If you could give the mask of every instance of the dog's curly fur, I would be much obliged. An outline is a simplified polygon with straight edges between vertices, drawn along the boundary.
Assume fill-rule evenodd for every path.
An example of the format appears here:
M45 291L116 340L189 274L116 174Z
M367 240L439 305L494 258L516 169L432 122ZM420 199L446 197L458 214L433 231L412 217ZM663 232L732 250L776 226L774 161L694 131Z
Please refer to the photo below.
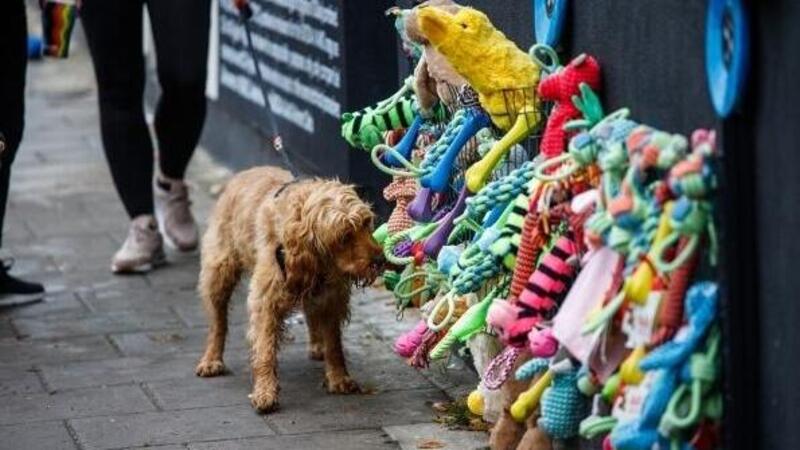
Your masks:
M251 274L248 299L249 324L248 339L251 345L251 360L254 384L250 398L254 408L267 413L276 407L278 398L277 353L286 316L296 308L303 307L310 335L309 356L313 359L324 359L327 390L332 393L352 393L360 389L347 372L341 340L341 328L349 315L349 299L352 283L368 283L375 279L382 248L372 239L373 215L369 206L359 199L353 187L336 181L319 179L295 180L289 172L272 167L259 167L239 173L227 185L215 208L202 243L202 264L199 281L199 291L209 319L209 332L205 352L196 369L197 375L207 377L224 374L223 352L227 328L228 303L232 292L243 274Z

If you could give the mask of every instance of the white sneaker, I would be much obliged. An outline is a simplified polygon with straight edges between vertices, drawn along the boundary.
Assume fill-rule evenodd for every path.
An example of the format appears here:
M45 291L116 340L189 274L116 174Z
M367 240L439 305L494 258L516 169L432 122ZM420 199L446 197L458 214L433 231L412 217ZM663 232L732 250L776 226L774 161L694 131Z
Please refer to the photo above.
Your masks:
M131 223L128 236L122 246L113 257L111 267L113 273L129 273L146 272L165 262L165 257L163 249L163 241L155 219L152 215L140 215L133 219Z
M191 202L189 198L187 185L181 180L170 179L163 176L156 176L154 180L154 189L155 213L159 228L168 246L183 252L193 251L198 247L198 229L190 209Z

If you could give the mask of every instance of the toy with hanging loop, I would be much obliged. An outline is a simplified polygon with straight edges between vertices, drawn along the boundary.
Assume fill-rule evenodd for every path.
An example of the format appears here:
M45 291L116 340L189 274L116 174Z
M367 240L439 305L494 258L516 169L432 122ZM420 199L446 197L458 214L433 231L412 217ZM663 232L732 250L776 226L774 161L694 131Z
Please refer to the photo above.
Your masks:
M438 359L443 357L450 348L458 342L464 342L476 333L483 329L486 323L486 315L489 307L498 294L499 288L494 288L483 300L476 304L471 306L452 326L443 337L431 351L429 355L431 359Z
M714 157L715 135L714 131L698 130L692 135L693 153L672 168L669 181L670 189L681 198L676 201L671 218L672 233L654 249L655 255L653 262L661 273L670 273L686 262L697 249L702 236L707 233L709 237L711 263L715 264L716 248L716 234L712 219L711 204L707 197L715 187L716 181L710 168L710 161ZM688 241L679 254L668 262L665 257L666 250L678 242L682 236L688 237Z
M357 112L347 112L343 114L341 134L346 141L353 147L369 150L382 142L382 134L387 131L403 128L408 128L417 115L418 106L416 100L411 96L413 77L409 77L404 82L402 87L394 94L373 107L369 107Z
M717 315L718 291L716 284L708 282L700 282L690 288L685 299L688 322L680 340L673 340L655 349L640 362L639 367L646 372L655 371L655 379L646 398L641 414L634 419L618 424L611 433L610 439L616 449L623 450L644 449L659 445L665 448L670 446L669 431L666 435L659 430L664 416L681 383L681 373L692 373L692 357L706 340ZM697 415L691 413L692 409L697 409L703 389L704 380L712 380L715 376L709 367L713 368L716 363L712 362L702 368L704 374L695 369L694 374L700 382L697 395L692 399L694 406L689 409L691 418ZM713 330L709 348L713 347ZM716 360L715 350L712 358Z
M568 122L581 118L581 111L574 100L583 90L590 88L595 91L599 90L601 80L599 63L591 56L582 53L565 66L558 66L558 58L553 49L544 45L538 44L531 48L530 53L533 59L537 60L547 74L538 85L537 91L542 100L553 101L554 105L548 117L540 145L540 153L547 159L563 154L571 131L564 128ZM547 54L551 65L547 65L539 57L540 52Z

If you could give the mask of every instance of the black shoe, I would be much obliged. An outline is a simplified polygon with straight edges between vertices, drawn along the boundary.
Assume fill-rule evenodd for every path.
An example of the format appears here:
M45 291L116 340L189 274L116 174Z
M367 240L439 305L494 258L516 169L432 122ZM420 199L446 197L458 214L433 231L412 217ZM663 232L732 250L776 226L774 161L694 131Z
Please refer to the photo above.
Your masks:
M13 263L13 261L2 261L0 264L0 307L11 306L16 306L43 300L44 294L44 288L41 284L29 282L14 277L8 273Z

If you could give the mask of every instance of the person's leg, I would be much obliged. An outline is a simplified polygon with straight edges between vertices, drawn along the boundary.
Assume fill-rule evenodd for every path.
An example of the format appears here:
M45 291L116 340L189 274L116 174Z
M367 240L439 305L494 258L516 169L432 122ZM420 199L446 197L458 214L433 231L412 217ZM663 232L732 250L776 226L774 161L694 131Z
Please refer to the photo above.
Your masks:
M0 72L0 145L2 149L0 153L0 244L2 244L2 234L8 196L11 167L23 135L24 123L24 101L27 58L27 27L24 0L5 0L0 3L0 61L2 65ZM0 266L0 304L5 305L40 299L44 289L41 285L16 279L8 274L9 267L4 261Z
M153 195L151 183L153 171L153 148L144 114L143 100L145 81L145 65L142 46L142 25L144 0L84 0L81 9L81 17L88 41L97 80L102 138L105 152L116 188L132 221L128 238L112 260L112 271L117 272L145 271L163 261L162 241L153 216Z
M196 248L198 240L197 226L191 214L187 187L183 180L186 168L199 140L206 114L205 84L210 20L210 0L147 0L156 49L158 76L162 91L156 110L155 125L158 147L160 174L154 182L156 215L166 242L172 247L185 252Z
M157 70L162 92L156 111L155 130L158 141L160 170L165 176L172 179L182 179L189 161L198 143L206 115L206 103L205 92L210 20L210 0L151 0L147 3L152 26L157 56Z
M145 81L145 66L142 43L143 0L84 0L81 9L81 18L87 38L97 80L102 138L105 152L116 188L130 217L153 213L153 202L150 181L153 171L153 147L144 114L143 100Z
M2 234L9 187L10 169L23 135L24 123L24 99L27 58L27 27L25 13L25 4L23 0L3 1L0 7L0 59L3 65L0 75L0 130L2 136L4 148L0 154L0 244L2 244Z

